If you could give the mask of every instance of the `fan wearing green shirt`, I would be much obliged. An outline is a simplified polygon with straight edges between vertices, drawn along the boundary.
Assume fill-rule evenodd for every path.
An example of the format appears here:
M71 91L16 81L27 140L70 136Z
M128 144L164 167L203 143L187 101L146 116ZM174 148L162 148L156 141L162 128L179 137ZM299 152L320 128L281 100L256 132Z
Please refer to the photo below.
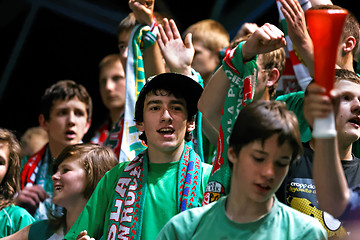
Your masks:
M327 239L326 232L317 220L279 202L274 194L281 184L287 173L291 163L297 159L302 149L296 116L291 112L287 110L285 104L280 102L259 100L248 104L240 111L229 140L228 157L232 174L231 186L229 195L221 198L215 202L205 206L188 210L172 218L161 231L157 238L162 240L167 239Z
M135 108L135 119L137 129L141 132L140 139L147 145L147 149L129 162L121 163L103 177L83 211L64 239L101 239L155 239L162 228L173 216L187 209L201 206L202 198L209 177L212 169L210 165L203 163L188 143L191 139L191 133L195 127L194 117L197 112L197 103L203 89L198 83L191 78L181 74L171 73L163 73L149 79L140 92Z

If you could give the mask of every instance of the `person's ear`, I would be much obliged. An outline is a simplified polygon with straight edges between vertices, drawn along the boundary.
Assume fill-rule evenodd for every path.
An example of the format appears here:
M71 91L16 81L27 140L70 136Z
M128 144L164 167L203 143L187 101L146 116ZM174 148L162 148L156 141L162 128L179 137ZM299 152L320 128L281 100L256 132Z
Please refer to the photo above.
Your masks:
M89 119L89 121L87 121L86 126L84 133L84 135L87 133L91 125L92 119Z
M267 81L266 85L268 88L275 85L278 81L280 77L280 73L278 69L277 68L273 68L269 74L269 77Z
M190 132L194 130L195 128L195 121L188 121L187 124L187 131Z
M143 132L144 132L144 123L142 122L136 122L136 127L138 131Z
M235 152L233 147L229 146L228 151L228 159L231 163L235 165L235 164L237 160L237 154Z
M347 37L343 43L343 50L345 53L352 52L355 47L356 43L356 41L354 37L352 36L348 36L350 37Z
M39 124L47 133L48 131L48 123L45 119L44 115L43 114L39 114L38 119Z

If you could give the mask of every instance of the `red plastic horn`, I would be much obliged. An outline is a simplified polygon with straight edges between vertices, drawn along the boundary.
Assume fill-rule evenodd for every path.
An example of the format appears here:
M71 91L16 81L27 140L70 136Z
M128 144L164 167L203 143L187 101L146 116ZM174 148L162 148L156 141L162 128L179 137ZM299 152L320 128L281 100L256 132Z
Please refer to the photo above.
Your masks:
M305 11L309 33L313 43L314 53L314 66L315 82L326 88L327 95L332 90L334 85L335 69L336 60L340 38L342 34L345 19L348 13L346 10L336 9L313 9ZM312 134L314 138L324 138L335 137L337 133L335 125L335 120L334 113L330 113L328 117L324 118L318 118L314 120L313 130Z
M334 82L336 58L340 39L343 29L345 19L348 13L346 10L336 9L310 9L305 12L308 27L311 39L312 39L314 50L314 62L315 82L326 88L328 95L333 86Z

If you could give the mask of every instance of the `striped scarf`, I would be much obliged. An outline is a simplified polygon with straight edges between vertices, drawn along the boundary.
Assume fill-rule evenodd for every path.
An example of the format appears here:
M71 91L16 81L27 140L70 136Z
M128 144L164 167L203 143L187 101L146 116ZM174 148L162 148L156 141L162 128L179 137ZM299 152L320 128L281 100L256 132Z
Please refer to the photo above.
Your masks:
M145 150L146 146L139 138L140 133L137 129L134 119L135 108L135 104L139 94L146 82L143 62L142 51L143 51L156 42L156 35L151 31L150 27L141 25L136 25L133 29L130 35L130 39L128 47L128 54L126 70L126 78L125 111L120 154L119 158L119 162L129 161L140 153Z
M296 46L292 44L292 42L288 34L287 28L287 24L284 16L281 11L280 7L282 6L279 0L276 0L278 10L280 19L280 23L283 31L285 35L287 52L288 52L293 69L298 82L304 92L306 88L312 79L307 68L304 64L303 65L299 59L299 58L298 54L296 50ZM304 11L304 12L311 7L311 4L309 0L299 0L299 2L302 7Z
M226 55L223 61L223 68L230 82L230 86L226 98L221 119L221 124L219 130L219 134L216 159L214 165L203 199L203 205L206 205L219 199L230 192L230 184L232 175L228 160L227 153L230 135L234 124L241 109L246 105L252 101L255 91L258 68L256 62L256 58L248 62L244 62L242 56L241 49L243 42L235 49L227 51Z
M147 150L137 156L134 160L130 162L124 170L119 179L115 189L108 227L108 234L107 239L133 239L137 240L141 238L141 232L144 206L147 192L148 162L149 160ZM177 212L181 212L197 206L200 192L201 178L201 161L199 157L192 148L186 145L178 166L177 188L177 202L178 208Z

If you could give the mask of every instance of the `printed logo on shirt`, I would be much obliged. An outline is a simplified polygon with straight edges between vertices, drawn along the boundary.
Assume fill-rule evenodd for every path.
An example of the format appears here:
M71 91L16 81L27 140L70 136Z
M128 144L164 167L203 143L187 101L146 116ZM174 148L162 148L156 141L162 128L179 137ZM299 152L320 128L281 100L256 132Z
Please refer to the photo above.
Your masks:
M293 208L301 212L318 219L325 229L326 229L329 239L333 239L344 238L347 234L346 229L342 226L340 221L334 218L329 214L319 209L318 206L316 194L316 188L313 183L313 179L294 178L291 182L288 183L286 196L287 200L287 204Z
M207 184L205 192L203 199L204 199L203 201L206 205L212 202L219 200L220 198L224 193L224 188L222 184L216 181L212 181Z

